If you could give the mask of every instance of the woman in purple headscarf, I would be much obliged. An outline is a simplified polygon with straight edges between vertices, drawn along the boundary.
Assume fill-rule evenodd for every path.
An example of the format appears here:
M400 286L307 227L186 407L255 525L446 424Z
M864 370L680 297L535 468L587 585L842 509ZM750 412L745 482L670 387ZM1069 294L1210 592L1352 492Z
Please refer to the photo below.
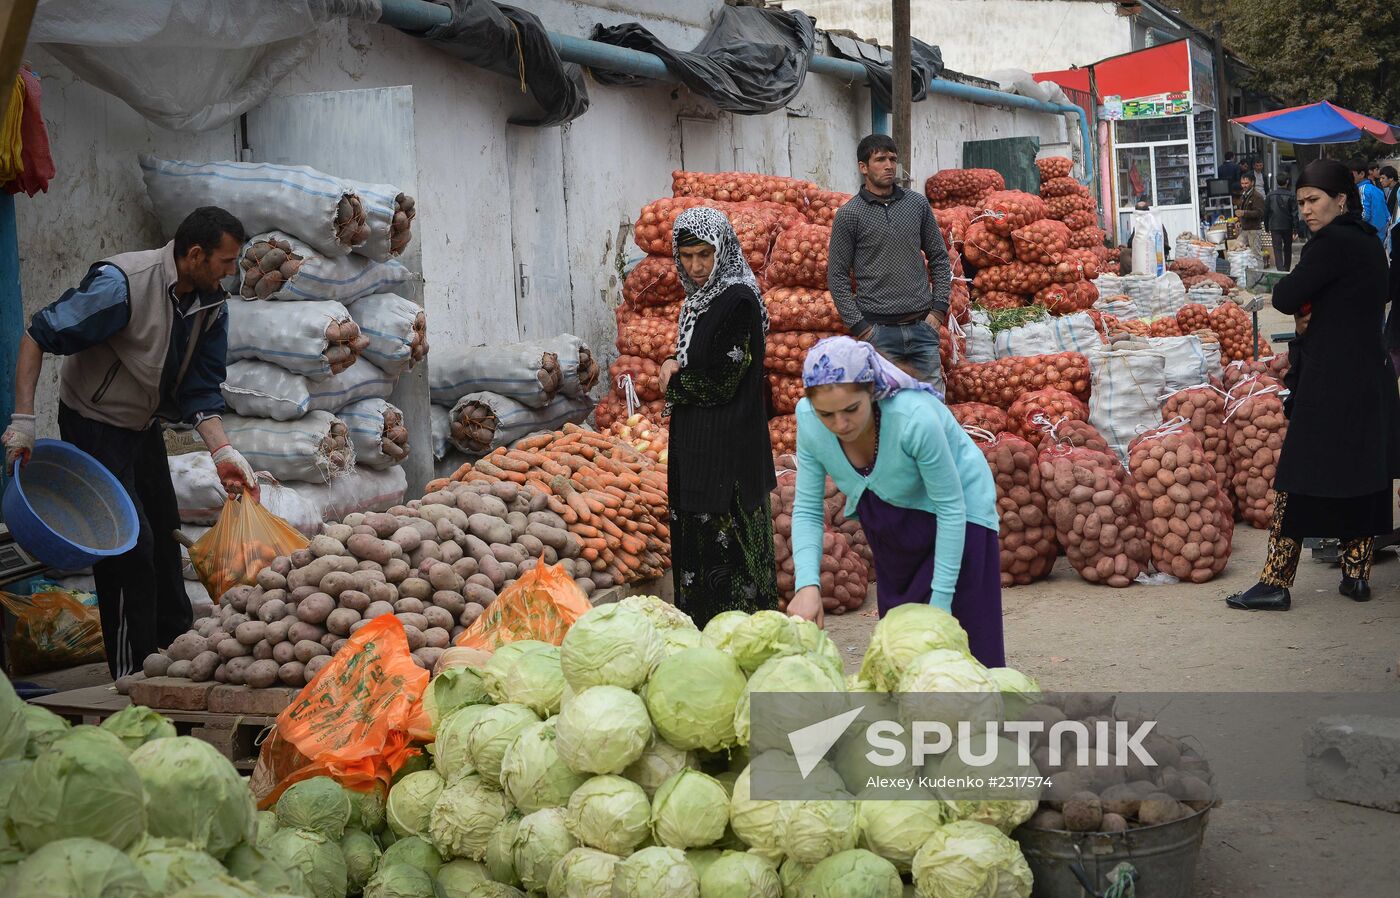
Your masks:
M803 374L806 397L798 404L797 485L791 525L797 592L787 611L821 623L820 567L824 518L822 502L826 477L830 476L846 498L845 515L859 518L874 555L880 616L899 604L918 602L949 610L966 630L973 655L988 668L1003 666L1000 560L995 483L985 458L930 386L910 377L863 342L835 336L819 342L807 354Z

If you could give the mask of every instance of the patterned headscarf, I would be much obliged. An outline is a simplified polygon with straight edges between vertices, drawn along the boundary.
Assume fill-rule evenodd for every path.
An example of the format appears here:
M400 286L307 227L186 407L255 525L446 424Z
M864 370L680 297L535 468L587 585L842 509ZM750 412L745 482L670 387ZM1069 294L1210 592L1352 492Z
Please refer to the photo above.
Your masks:
M910 389L922 391L943 398L932 386L915 379L879 354L871 344L856 340L848 336L836 336L821 340L807 352L804 363L803 380L805 388L835 384L874 384L874 399L883 400L902 390Z
M766 309L761 299L757 280L745 258L737 236L728 218L719 210L704 206L689 208L678 216L673 226L673 254L680 282L686 295L679 314L676 358L682 369L688 365L688 354L696 323L717 296L733 284L744 284L751 288L758 303L762 320L763 332L767 335L769 323ZM709 279L702 285L698 285L690 278L680 260L679 248L684 245L694 245L695 239L715 247L715 264Z

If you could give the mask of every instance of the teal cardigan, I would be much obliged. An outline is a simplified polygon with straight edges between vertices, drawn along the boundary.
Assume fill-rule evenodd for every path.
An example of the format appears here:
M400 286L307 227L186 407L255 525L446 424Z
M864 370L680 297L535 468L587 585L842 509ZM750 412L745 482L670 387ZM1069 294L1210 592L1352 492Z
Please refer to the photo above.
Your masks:
M892 505L926 511L938 516L931 604L949 611L961 567L967 522L999 530L995 481L983 454L940 400L923 391L903 390L881 401L880 449L870 477L861 476L847 458L837 437L822 423L806 398L798 404L797 479L791 533L797 588L819 584L824 524L823 500L827 475L846 497L845 515L854 518L860 500L867 488Z

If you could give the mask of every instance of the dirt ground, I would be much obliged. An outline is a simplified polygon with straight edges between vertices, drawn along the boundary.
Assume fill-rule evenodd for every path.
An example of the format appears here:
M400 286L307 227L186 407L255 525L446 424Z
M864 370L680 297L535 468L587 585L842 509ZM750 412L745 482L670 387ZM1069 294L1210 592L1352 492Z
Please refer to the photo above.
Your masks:
M1050 580L1005 591L1003 601L1008 664L1035 677L1047 691L1238 691L1393 692L1400 707L1400 561L1388 552L1373 573L1374 600L1361 605L1337 594L1338 568L1304 559L1289 613L1251 613L1227 609L1223 597L1253 584L1264 557L1265 533L1239 526L1230 565L1222 577L1204 586L1182 585L1115 590L1084 584L1062 557ZM1196 876L1196 898L1316 898L1345 895L1394 895L1400 876L1400 815L1321 800L1306 802L1232 802L1212 811ZM827 628L855 672L875 622L873 597L861 611L827 618Z

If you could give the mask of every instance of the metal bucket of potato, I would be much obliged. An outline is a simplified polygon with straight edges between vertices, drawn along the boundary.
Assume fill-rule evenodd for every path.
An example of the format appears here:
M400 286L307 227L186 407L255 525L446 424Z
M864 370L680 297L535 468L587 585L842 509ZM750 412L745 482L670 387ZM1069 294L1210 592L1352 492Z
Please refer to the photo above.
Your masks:
M1136 898L1193 898L1196 866L1210 810L1206 808L1177 821L1115 833L1086 833L1032 829L1022 826L1014 834L1034 875L1032 898L1102 898L1107 895L1135 894ZM1133 875L1135 892L1110 892L1119 879ZM1130 865L1133 874L1119 865Z

